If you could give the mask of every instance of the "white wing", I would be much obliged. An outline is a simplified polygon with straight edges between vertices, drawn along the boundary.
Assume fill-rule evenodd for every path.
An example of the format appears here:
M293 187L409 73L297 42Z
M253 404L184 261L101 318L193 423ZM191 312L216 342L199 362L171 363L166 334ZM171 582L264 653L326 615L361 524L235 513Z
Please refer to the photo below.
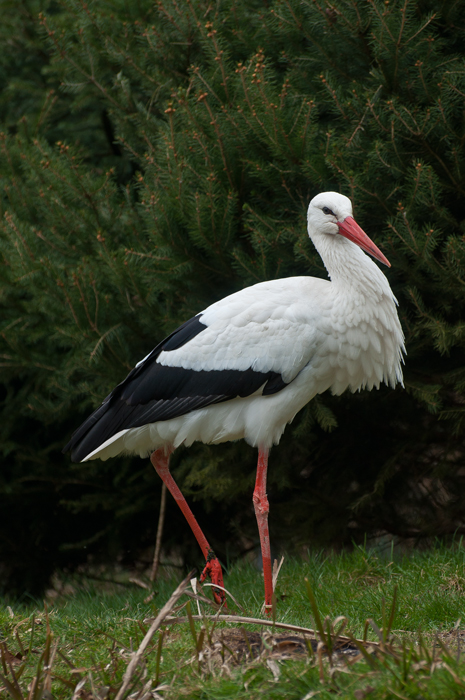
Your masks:
M208 327L178 349L161 352L157 360L161 365L195 370L252 369L258 372L272 371L281 374L283 381L289 383L311 359L316 347L324 338L322 303L325 298L326 281L313 278L289 278L258 284L240 291L212 305L203 311L199 318ZM314 291L310 296L314 301L309 309L309 291ZM311 286L313 290L303 288Z

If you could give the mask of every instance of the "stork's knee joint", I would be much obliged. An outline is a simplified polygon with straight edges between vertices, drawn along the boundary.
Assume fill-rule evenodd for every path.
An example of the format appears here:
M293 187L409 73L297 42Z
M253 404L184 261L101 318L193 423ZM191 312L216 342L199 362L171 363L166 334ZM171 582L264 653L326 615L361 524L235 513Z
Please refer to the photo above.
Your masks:
M267 515L269 511L269 504L268 499L266 494L262 495L255 493L253 495L253 500L254 508L256 513L262 515Z

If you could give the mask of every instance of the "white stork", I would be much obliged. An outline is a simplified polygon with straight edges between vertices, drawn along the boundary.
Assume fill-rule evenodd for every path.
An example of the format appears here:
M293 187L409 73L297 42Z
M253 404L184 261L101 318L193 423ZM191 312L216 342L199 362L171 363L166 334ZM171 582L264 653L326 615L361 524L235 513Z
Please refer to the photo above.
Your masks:
M393 387L402 380L403 334L396 310L397 303L385 276L364 251L389 267L387 259L353 219L351 201L340 193L322 192L311 200L308 211L308 232L327 269L331 281L310 277L294 277L263 282L239 291L215 303L179 327L138 364L73 435L67 446L75 462L113 457L120 454L150 455L151 462L182 510L207 560L201 581L208 575L219 588L213 588L217 602L224 602L222 568L169 471L169 454L181 444L189 446L195 441L213 444L244 438L251 446L258 448L258 464L253 500L261 542L264 576L266 609L271 610L272 585L266 480L269 448L278 443L286 426L312 397L329 389L337 396L346 390L377 389L382 381Z

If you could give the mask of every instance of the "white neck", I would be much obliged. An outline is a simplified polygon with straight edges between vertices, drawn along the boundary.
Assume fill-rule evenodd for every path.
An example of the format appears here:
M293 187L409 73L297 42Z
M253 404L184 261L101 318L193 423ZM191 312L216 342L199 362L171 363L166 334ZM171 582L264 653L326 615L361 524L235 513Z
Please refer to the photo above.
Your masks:
M354 243L338 234L332 236L324 235L312 235L312 240L320 255L331 280L335 286L375 295L383 294L392 297L393 295L387 279L376 263Z

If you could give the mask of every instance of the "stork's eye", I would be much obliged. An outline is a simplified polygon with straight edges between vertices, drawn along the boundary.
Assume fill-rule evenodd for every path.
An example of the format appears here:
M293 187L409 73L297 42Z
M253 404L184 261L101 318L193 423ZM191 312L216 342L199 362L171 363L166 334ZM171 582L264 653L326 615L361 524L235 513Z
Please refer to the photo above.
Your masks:
M334 212L326 206L322 208L323 213L326 215L330 215L335 216Z

